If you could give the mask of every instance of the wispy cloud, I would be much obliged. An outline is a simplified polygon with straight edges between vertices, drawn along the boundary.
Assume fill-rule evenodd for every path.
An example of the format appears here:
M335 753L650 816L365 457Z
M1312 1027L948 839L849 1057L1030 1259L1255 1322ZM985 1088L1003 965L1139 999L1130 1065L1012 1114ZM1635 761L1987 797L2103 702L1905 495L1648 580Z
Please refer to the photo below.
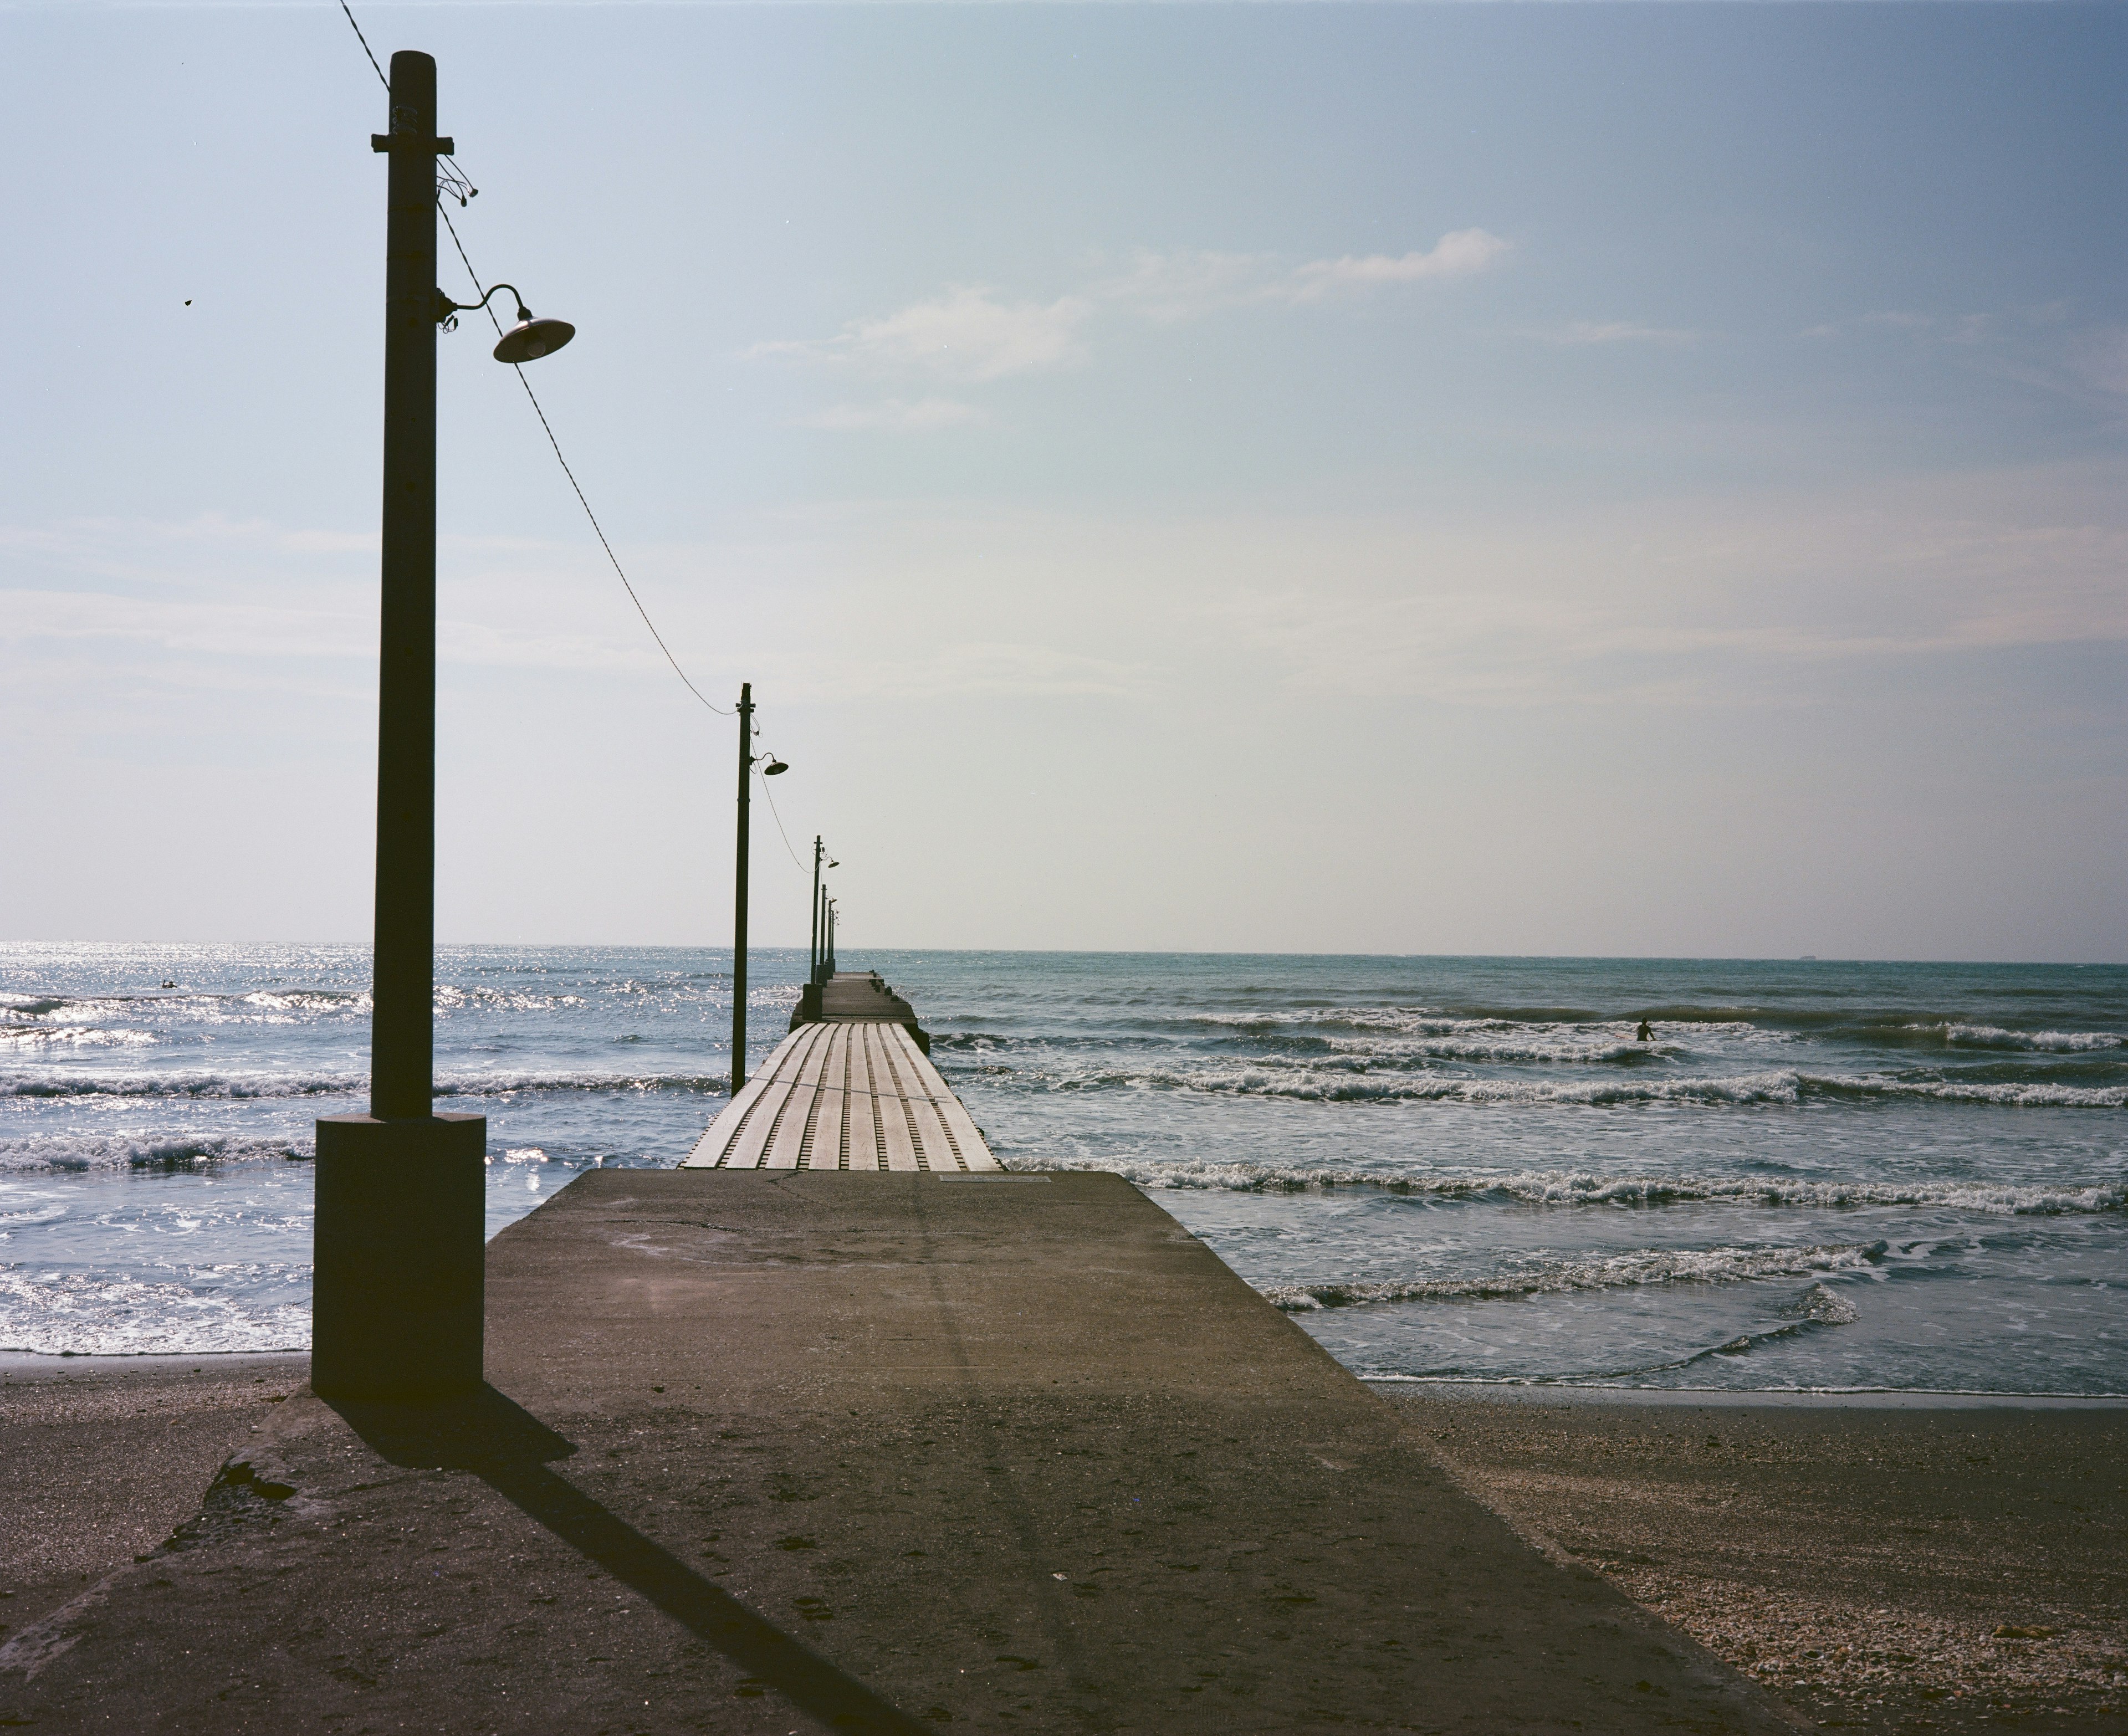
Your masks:
M1095 283L1090 293L1104 301L1127 306L1142 316L1166 324L1195 318L1216 309L1241 306L1259 298L1265 282L1279 268L1274 256L1189 250L1164 253L1143 249L1133 256L1128 271Z
M1989 335L1992 322L1988 315L1938 315L1907 311L1888 310L1868 313L1852 319L1817 325L1805 330L1800 335L1812 339L1831 339L1857 332L1898 331L1937 341L1963 345L1978 344Z
M1381 287L1471 276L1487 269L1509 250L1510 243L1484 229L1474 228L1447 233L1429 250L1411 250L1398 257L1384 254L1353 255L1306 263L1268 288L1266 299L1304 303L1362 293Z
M988 413L977 406L948 399L933 397L914 401L890 399L871 404L840 404L793 419L795 425L838 432L881 431L899 433L923 433L954 427L981 425L988 421Z
M940 296L911 305L890 315L852 321L835 337L821 340L781 340L757 344L746 353L752 357L786 356L886 370L927 372L946 378L976 382L1072 365L1085 358L1079 330L1095 310L1083 296L1065 296L1048 302L1000 301L987 286L954 287Z
M1127 269L1051 300L1007 301L986 284L960 286L887 315L852 320L833 338L762 341L743 352L753 358L786 358L890 373L924 373L967 384L1076 366L1089 358L1086 329L1103 306L1128 309L1157 322L1173 323L1247 305L1303 306L1353 299L1404 286L1470 277L1489 269L1511 249L1508 240L1475 227L1446 234L1430 249L1317 259L1288 266L1272 255L1193 250L1138 253ZM843 412L829 410L810 420L821 427L915 426L880 420L826 420Z
M1136 254L1128 272L1098 282L1087 293L1102 301L1130 306L1147 317L1166 323L1196 317L1222 309L1255 305L1301 306L1351 298L1400 286L1472 276L1489 269L1510 250L1511 243L1481 228L1446 234L1432 248L1391 254L1347 255L1286 266L1276 256L1192 250Z

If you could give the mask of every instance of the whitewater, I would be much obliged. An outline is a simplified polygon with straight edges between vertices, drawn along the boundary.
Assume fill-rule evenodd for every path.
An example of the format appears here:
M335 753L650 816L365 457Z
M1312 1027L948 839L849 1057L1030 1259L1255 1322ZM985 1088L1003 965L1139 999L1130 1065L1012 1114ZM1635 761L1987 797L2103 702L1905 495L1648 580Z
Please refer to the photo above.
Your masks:
M851 951L844 967L878 967L919 1009L938 1063L1009 1168L1115 1169L1143 1188L1334 1355L1370 1378L1722 1388L2128 1393L2128 969L2110 966ZM190 1355L307 1343L312 1122L366 1107L368 964L361 946L0 946L0 1351ZM675 1164L725 1099L732 961L719 949L444 948L435 1008L439 1098L489 1118L489 1231L521 1217L584 1168ZM750 960L752 1052L783 1032L804 955L757 950Z

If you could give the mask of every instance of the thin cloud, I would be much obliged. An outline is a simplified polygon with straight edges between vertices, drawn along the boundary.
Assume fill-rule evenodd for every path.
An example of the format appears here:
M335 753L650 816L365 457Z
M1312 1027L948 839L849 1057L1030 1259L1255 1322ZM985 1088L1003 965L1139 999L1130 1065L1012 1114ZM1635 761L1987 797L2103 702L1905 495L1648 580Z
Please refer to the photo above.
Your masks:
M1273 256L1195 250L1160 253L1147 250L1137 253L1128 272L1095 285L1090 293L1104 301L1127 306L1143 316L1160 323L1176 323L1218 309L1246 305L1261 298L1266 279L1278 268Z
M1431 250L1412 250L1400 256L1375 254L1314 261L1300 266L1267 292L1266 298L1303 303L1351 295L1385 287L1471 276L1486 270L1511 249L1508 241L1483 229L1473 228L1446 234Z
M1089 358L1085 330L1102 306L1125 307L1158 323L1174 323L1232 307L1271 305L1303 306L1354 298L1408 285L1470 277L1488 270L1511 249L1511 243L1481 228L1446 233L1429 249L1318 259L1285 268L1272 255L1195 251L1138 254L1128 270L1048 301L1003 300L987 285L959 286L888 315L853 320L831 339L762 341L742 353L752 359L786 358L886 372L925 373L967 384L1080 365ZM838 428L905 426L845 406L808 425Z
M1089 293L1103 301L1125 305L1159 322L1170 323L1227 308L1265 304L1299 306L1359 296L1403 285L1474 275L1489 268L1511 249L1511 243L1480 228L1446 234L1431 249L1413 249L1401 255L1348 255L1283 268L1274 255L1195 251L1138 254L1128 272L1096 285Z
M1859 331L1899 331L1950 344L1970 346L1983 342L1990 334L1990 316L1985 314L1942 316L1906 311L1888 310L1872 312L1846 320L1822 324L1805 330L1800 335L1812 339L1829 339Z
M757 344L745 353L751 357L786 356L824 363L848 363L872 369L929 372L944 377L974 382L1076 365L1086 357L1078 332L1094 310L1085 298L1066 295L1048 303L1000 301L987 287L957 286L938 297L912 305L891 315L851 321L837 337L824 340L784 340Z

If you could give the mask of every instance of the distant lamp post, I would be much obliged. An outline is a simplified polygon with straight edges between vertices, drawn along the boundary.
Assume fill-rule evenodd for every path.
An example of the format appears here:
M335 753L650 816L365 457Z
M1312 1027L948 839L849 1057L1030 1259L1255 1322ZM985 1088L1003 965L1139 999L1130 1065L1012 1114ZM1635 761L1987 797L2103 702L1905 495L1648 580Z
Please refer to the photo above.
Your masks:
M816 991L822 979L824 927L822 878L823 866L831 869L839 866L839 862L828 856L821 837L816 834L813 855L813 885L810 917L811 937L808 983Z
M790 769L786 763L770 754L764 766L753 751L754 704L749 683L743 683L737 709L739 724L738 774L734 951L734 997L730 1090L735 1097L746 1081L745 1051L751 776L757 765L764 776L779 776Z
M478 1387L482 1381L484 1271L485 1117L433 1112L435 657L436 339L439 326L464 310L436 287L437 158L454 154L454 140L436 134L436 63L426 54L402 50L391 59L391 131L372 136L373 149L388 157L380 681L370 1113L321 1118L316 1127L312 1387L323 1397L356 1400L420 1402ZM499 360L530 360L552 352L574 334L565 321L534 320L519 300L520 323L496 348Z

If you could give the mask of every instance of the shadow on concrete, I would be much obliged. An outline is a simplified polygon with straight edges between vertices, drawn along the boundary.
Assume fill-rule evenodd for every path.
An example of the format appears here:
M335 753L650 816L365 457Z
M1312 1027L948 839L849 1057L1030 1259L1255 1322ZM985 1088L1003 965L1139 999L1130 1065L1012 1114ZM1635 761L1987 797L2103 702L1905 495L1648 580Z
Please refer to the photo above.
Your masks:
M549 1468L549 1463L574 1454L574 1445L491 1387L462 1398L421 1406L325 1401L372 1449L394 1464L411 1468L462 1469L472 1473L544 1529L637 1592L746 1672L755 1684L774 1691L834 1729L878 1736L931 1736L928 1729L758 1615Z

